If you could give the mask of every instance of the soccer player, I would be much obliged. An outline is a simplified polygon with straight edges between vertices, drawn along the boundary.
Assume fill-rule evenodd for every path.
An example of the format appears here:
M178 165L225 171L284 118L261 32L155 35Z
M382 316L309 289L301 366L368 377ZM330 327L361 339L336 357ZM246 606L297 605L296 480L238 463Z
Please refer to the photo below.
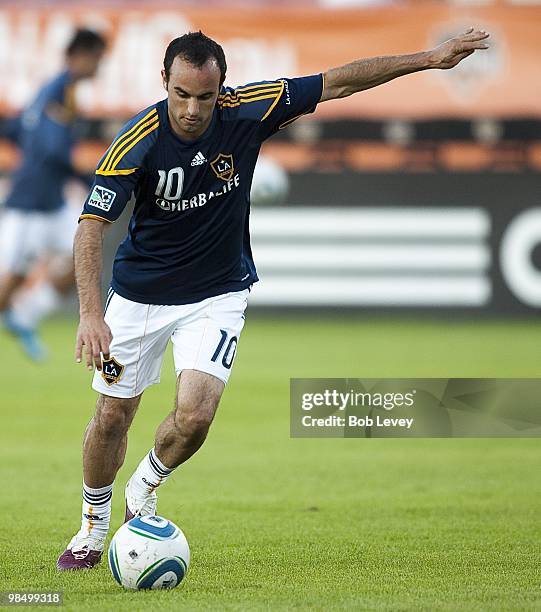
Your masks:
M94 372L93 387L98 393L96 411L85 432L83 448L83 497L81 526L57 561L59 570L92 568L100 559L109 527L113 482L126 454L128 431L146 387L158 382L166 344L172 340L177 381L176 407L158 427L153 447L139 464L125 488L125 517L156 514L157 488L202 446L231 372L251 286L258 280L251 252L248 222L250 185L261 143L302 115L313 112L319 102L344 97L404 75L429 68L450 69L476 50L487 48L485 32L471 30L428 51L410 55L359 60L318 75L255 83L235 88L224 87L226 61L221 46L198 31L173 40L166 49L162 78L168 97L141 112L123 128L98 164L93 188L85 203L74 243L75 266L80 302L80 319L76 343L76 361L83 361ZM103 314L100 290L102 240L105 228L117 219L134 192L136 200L127 236L118 248L113 269L113 278Z
M24 350L32 359L41 360L45 355L36 333L37 324L58 305L63 294L75 285L72 258L72 245L76 227L76 217L64 201L63 190L67 179L74 176L90 183L73 168L71 158L72 150L76 140L75 125L77 114L74 97L74 86L80 80L94 77L105 49L105 41L101 35L90 30L80 29L75 32L65 51L65 68L58 76L43 86L31 103L13 125L10 136L20 146L22 157L21 162L13 177L11 188L5 203L5 210L0 227L0 267L4 270L0 280L0 311L6 329L17 336ZM57 272L50 270L48 277L26 296L18 306L10 308L13 295L25 280L36 261L50 251L63 255L63 264Z

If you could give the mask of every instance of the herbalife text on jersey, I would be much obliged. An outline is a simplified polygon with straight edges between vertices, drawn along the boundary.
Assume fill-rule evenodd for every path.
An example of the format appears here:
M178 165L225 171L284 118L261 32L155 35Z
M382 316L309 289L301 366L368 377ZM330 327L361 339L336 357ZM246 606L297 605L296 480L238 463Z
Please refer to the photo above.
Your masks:
M202 207L214 197L218 197L230 192L233 189L239 187L240 183L240 178L239 174L235 174L233 178L229 179L220 190L215 191L211 191L207 193L200 193L188 199L184 199L175 201L171 201L160 198L156 198L156 204L165 211L178 212L187 210L191 208L195 208Z

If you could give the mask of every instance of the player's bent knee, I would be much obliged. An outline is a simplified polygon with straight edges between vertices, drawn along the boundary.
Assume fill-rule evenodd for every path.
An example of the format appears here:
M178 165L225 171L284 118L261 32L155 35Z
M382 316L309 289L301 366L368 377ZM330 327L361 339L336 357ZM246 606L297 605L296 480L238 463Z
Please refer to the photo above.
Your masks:
M203 411L205 412L195 411L197 412L191 412L180 415L180 419L175 419L182 432L186 435L190 435L198 437L206 434L212 422L214 416L214 412Z
M140 397L126 399L100 395L97 402L95 420L103 435L107 437L114 437L123 436L128 430L137 409L139 403Z
M174 418L176 427L180 430L183 435L192 436L197 438L201 437L205 437L213 420L220 400L220 396L208 395L204 397L183 398L181 402L177 405Z
M95 422L99 428L101 435L109 438L115 438L124 435L127 430L126 420L125 416L112 410L107 409L100 412L100 414L95 416Z

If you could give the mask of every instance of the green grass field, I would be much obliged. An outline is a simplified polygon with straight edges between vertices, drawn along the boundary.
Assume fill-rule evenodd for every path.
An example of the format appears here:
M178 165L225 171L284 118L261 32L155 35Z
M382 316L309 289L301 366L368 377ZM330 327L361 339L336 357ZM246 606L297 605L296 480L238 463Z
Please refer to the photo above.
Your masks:
M159 490L159 512L181 525L191 543L192 563L184 587L168 592L124 592L113 580L106 562L92 572L61 574L55 570L56 558L79 525L82 433L94 409L89 373L73 362L74 320L54 320L43 331L52 353L46 367L27 363L10 337L0 333L2 356L2 442L0 449L2 472L0 590L62 590L68 610L497 610L541 610L540 441L535 439L289 439L289 377L448 377L453 376L538 377L541 327L534 323L397 321L364 319L259 319L249 315L232 377L205 447ZM172 407L174 379L170 357L164 364L161 384L148 390L132 428L126 463L117 478L113 506L113 530L122 523L124 483L142 456L152 445L154 428Z

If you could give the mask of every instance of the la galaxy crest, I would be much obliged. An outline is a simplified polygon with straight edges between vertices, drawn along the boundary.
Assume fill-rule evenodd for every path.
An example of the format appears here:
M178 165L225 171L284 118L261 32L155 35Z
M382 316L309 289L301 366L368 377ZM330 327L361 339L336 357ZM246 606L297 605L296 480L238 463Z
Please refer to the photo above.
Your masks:
M217 177L225 181L229 180L233 177L234 171L233 155L227 154L220 153L210 164L212 169Z
M121 378L125 368L125 366L119 363L113 356L108 359L104 359L102 362L102 370L101 374L106 384L110 386L116 383L118 383Z

